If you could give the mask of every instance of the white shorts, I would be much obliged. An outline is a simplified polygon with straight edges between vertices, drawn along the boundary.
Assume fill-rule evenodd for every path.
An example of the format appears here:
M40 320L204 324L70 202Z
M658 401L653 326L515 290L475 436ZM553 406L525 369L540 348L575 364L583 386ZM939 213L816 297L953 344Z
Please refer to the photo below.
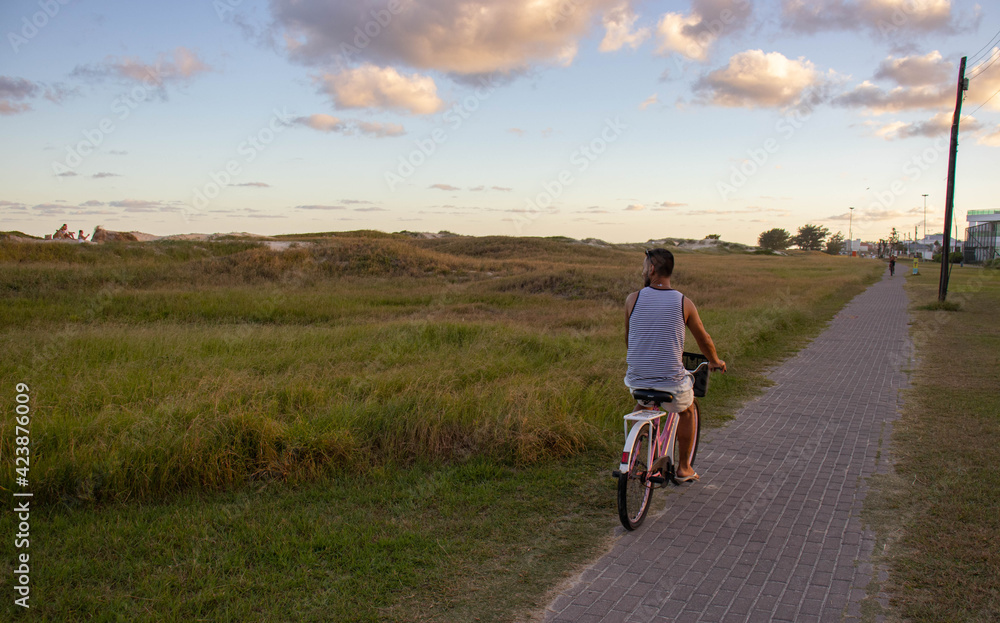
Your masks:
M673 394L675 400L671 403L661 403L659 408L664 411L669 412L675 412L679 413L684 411L690 407L694 401L694 394L692 389L688 389L683 391L678 392L673 390L654 388L648 388L660 391L665 391ZM646 405L644 401L637 401L644 406L652 407L654 405Z

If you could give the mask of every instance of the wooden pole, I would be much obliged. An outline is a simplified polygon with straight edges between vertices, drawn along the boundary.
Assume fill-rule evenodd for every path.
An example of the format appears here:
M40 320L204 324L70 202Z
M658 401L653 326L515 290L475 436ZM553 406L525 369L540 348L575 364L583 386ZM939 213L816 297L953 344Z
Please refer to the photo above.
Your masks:
M964 92L968 87L968 82L965 77L967 57L962 57L960 65L957 92L957 97L951 133L951 140L946 197L944 226L943 233L942 256L938 300L945 301L947 294L949 271L951 238L950 233L953 214L957 152L959 132L959 128Z

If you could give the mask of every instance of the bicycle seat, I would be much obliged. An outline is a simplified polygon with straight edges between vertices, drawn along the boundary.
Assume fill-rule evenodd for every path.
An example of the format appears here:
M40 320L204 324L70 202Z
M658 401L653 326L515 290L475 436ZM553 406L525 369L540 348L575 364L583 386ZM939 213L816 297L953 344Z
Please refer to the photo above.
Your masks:
M648 404L656 408L665 403L674 403L675 397L672 393L668 392L649 389L635 389L630 392L637 402L645 406Z

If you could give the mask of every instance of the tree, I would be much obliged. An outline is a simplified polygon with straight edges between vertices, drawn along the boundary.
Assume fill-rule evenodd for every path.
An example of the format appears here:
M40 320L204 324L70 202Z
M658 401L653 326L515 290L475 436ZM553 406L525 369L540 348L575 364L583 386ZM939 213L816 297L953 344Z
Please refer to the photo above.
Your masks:
M787 249L791 243L791 235L785 229L779 228L775 228L761 233L758 238L758 246L765 249L769 249L775 251L781 251Z
M845 244L845 239L842 232L838 232L829 238L826 242L826 247L825 252L832 255L838 255L843 251Z
M796 236L792 239L792 243L802 249L819 251L823 249L823 243L829 232L827 228L817 225L807 224L800 227Z
M716 234L710 234L705 237L706 240L720 240L721 236L722 235Z

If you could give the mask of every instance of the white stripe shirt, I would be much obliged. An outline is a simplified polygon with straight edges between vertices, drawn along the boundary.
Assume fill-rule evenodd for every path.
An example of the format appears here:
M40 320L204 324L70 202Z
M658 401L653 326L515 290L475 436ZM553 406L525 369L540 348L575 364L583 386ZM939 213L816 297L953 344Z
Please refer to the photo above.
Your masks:
M646 286L639 293L629 318L629 329L627 359L628 369L625 378L625 385L634 389L655 389L663 391L680 392L686 391L692 387L690 377L683 366L682 359L685 336L685 327L683 306L684 296L674 289L662 290Z

